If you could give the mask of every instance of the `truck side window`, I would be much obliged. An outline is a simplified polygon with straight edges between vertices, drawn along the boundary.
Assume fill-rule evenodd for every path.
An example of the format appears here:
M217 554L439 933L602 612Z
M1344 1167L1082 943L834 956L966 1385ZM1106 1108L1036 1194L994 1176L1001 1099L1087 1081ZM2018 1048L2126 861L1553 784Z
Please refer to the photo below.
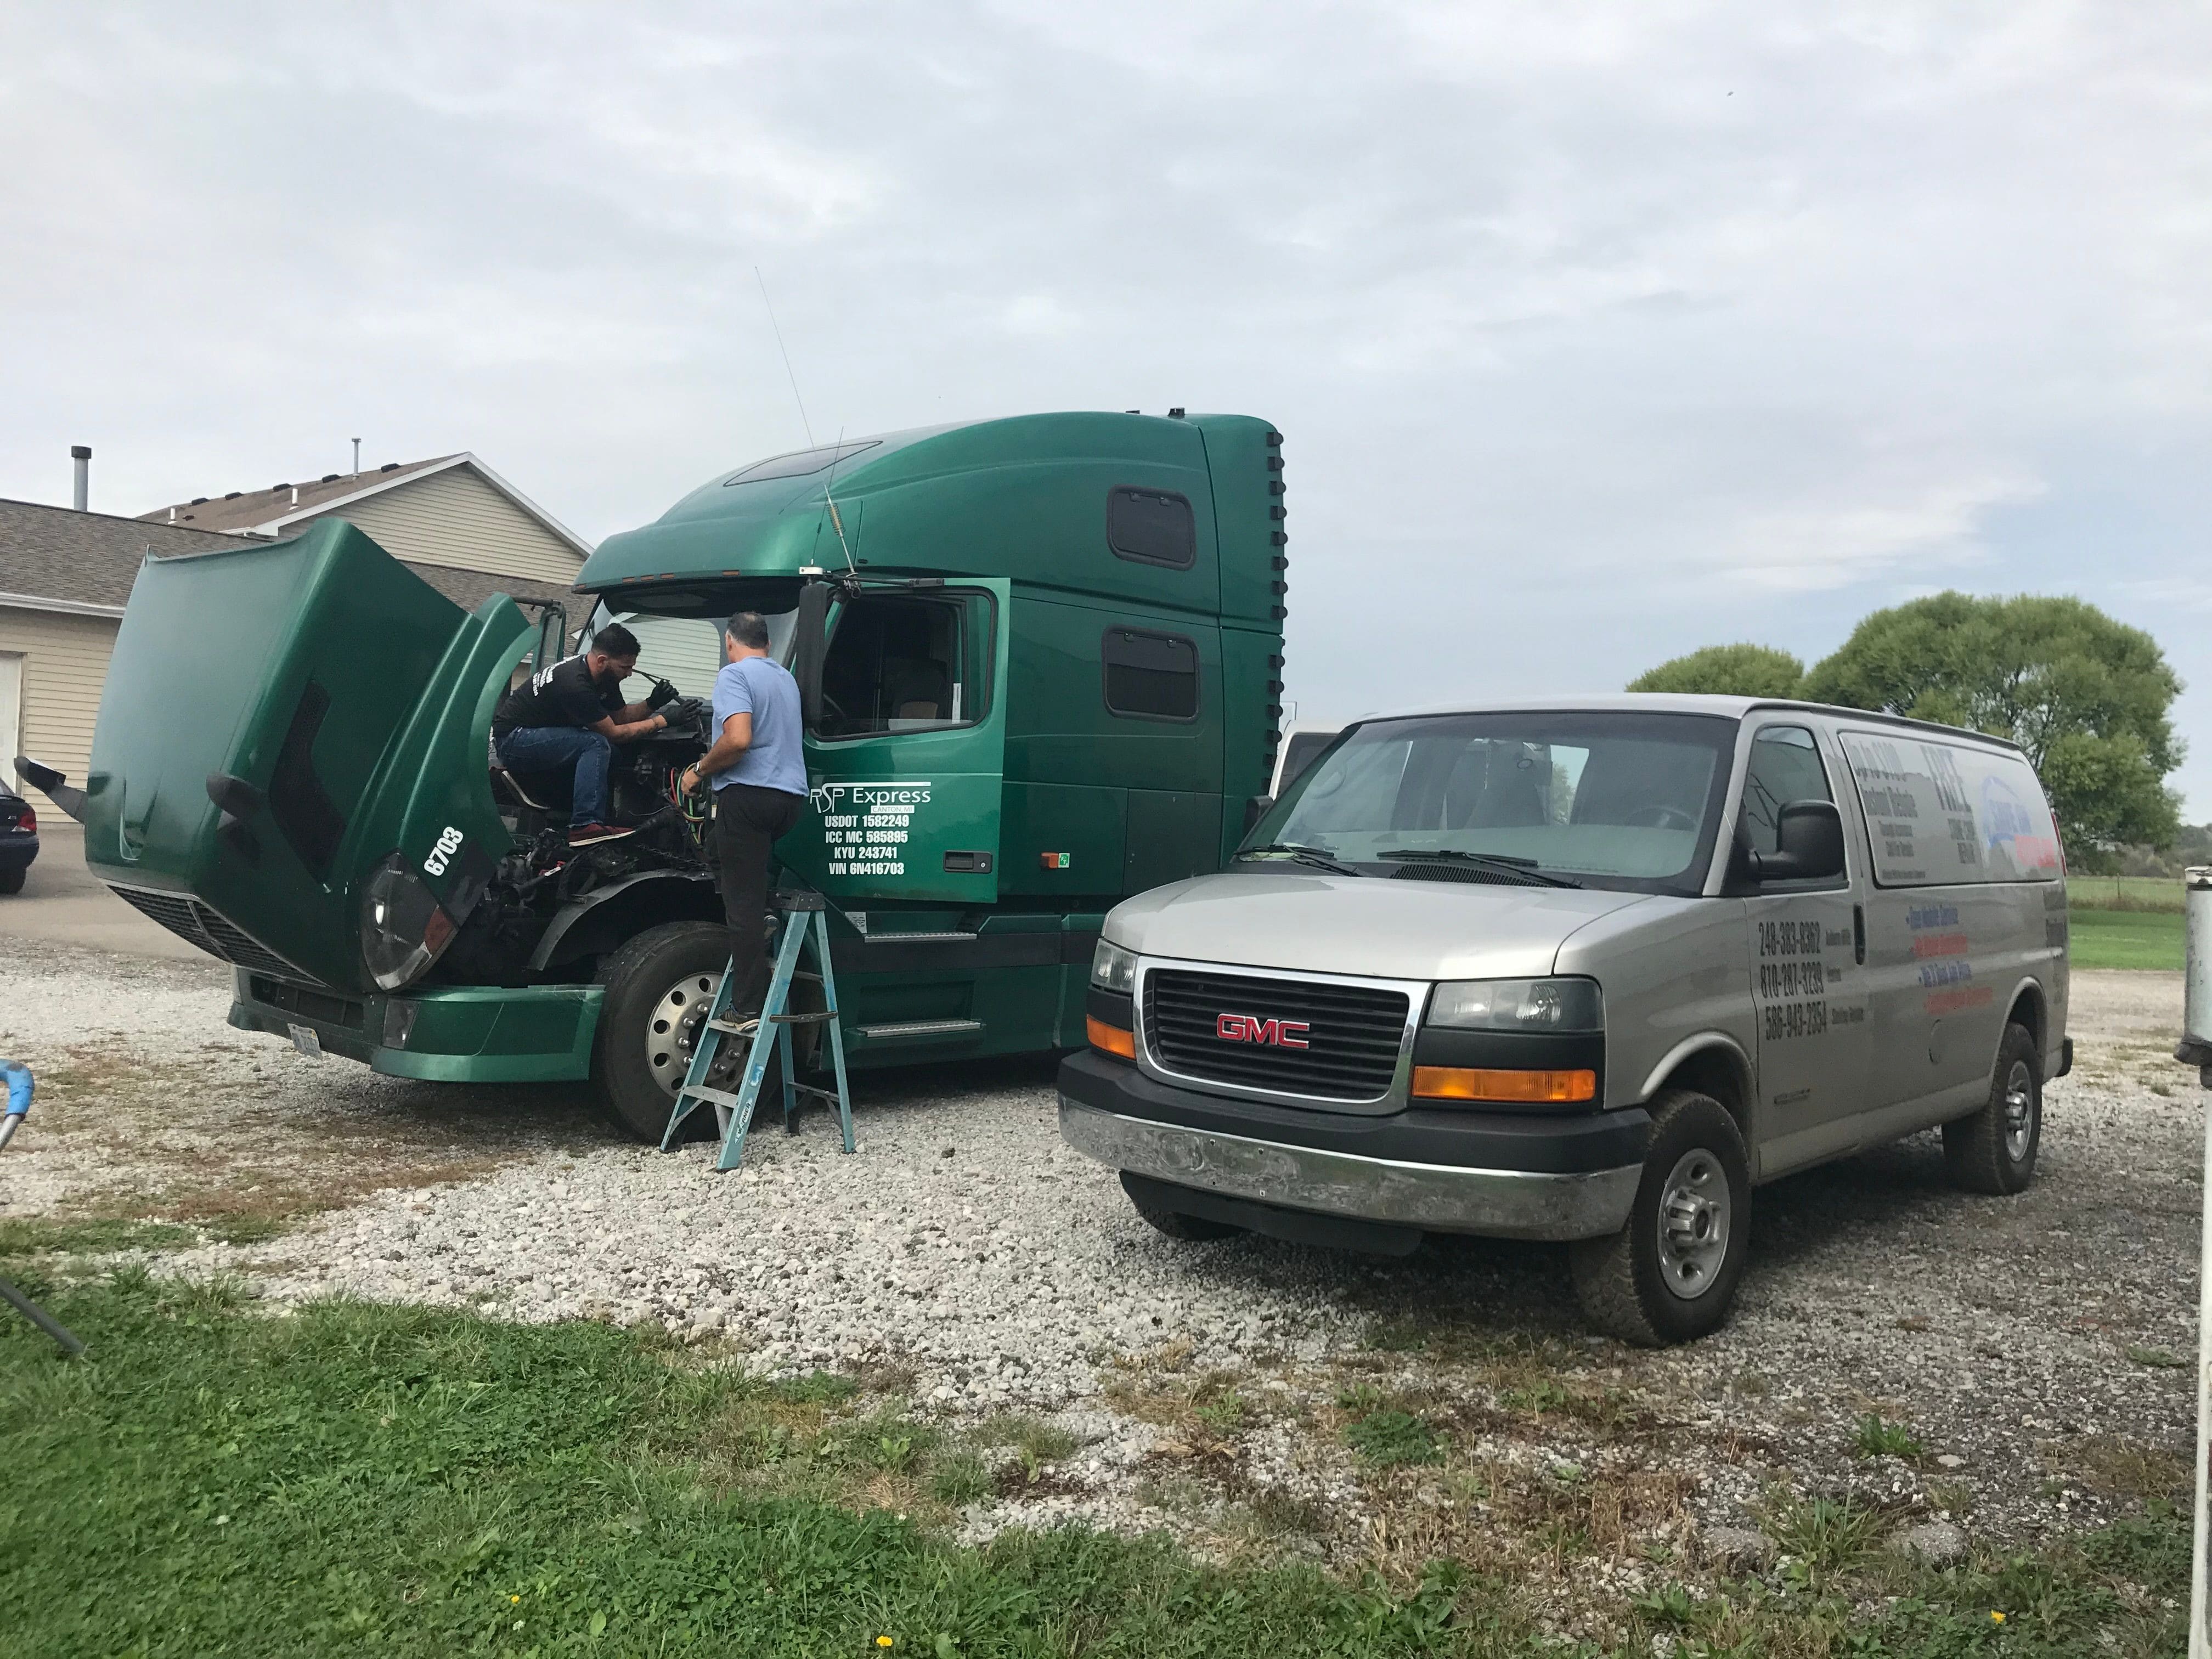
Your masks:
M1192 568L1195 559L1195 532L1193 510L1188 498L1177 493L1124 486L1109 489L1107 506L1107 538L1109 547L1117 557L1179 569Z
M1778 815L1783 805L1799 800L1834 800L1813 734L1805 728L1791 726L1768 726L1756 732L1752 744L1737 833L1753 851L1765 853L1778 849Z
M1104 702L1110 714L1126 717L1183 721L1196 719L1200 701L1198 653L1194 641L1181 636L1113 627L1102 638Z
M837 621L823 661L822 738L833 738L941 728L972 724L981 716L985 698L974 659L980 653L971 636L988 635L988 611L970 623L969 603L960 599L866 594L848 603Z

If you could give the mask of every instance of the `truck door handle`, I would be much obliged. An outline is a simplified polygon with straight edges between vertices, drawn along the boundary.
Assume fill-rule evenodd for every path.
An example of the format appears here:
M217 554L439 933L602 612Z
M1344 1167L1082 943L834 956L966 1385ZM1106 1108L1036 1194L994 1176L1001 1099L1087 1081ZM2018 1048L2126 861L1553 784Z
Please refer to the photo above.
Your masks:
M1864 909L1862 904L1854 904L1853 912L1854 957L1856 965L1863 966L1866 961L1867 940Z

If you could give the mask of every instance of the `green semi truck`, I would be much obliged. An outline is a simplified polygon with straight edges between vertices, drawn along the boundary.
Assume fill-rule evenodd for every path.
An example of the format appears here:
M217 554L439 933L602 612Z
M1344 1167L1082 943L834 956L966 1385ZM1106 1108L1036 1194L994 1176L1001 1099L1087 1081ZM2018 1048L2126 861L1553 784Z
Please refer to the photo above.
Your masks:
M762 611L801 684L811 809L779 848L783 880L828 900L847 1054L865 1067L1081 1045L1088 973L1103 914L1123 896L1222 866L1271 778L1279 715L1287 564L1280 434L1262 420L1171 415L1042 414L890 434L774 457L709 480L650 525L607 538L580 572L576 617L496 597L466 615L345 522L325 520L292 539L147 562L123 619L82 789L30 759L17 769L84 822L90 867L129 903L236 969L230 1023L407 1077L473 1082L588 1079L617 1119L657 1140L726 948L718 897L677 776L707 745L703 708L616 754L612 801L639 834L579 851L566 847L564 779L503 773L489 754L491 714L510 683L618 618L641 640L641 671L702 696L720 661L719 621L741 608Z

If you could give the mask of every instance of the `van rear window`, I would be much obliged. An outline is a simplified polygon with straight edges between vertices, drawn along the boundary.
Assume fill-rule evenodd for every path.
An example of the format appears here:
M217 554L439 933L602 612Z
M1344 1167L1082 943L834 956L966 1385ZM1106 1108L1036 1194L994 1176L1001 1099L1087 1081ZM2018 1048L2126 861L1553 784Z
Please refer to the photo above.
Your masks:
M2022 757L1899 734L1848 731L1838 734L1864 813L1875 877L1879 884L1891 887L2057 880L2060 874L2059 845L2051 812L2035 774Z

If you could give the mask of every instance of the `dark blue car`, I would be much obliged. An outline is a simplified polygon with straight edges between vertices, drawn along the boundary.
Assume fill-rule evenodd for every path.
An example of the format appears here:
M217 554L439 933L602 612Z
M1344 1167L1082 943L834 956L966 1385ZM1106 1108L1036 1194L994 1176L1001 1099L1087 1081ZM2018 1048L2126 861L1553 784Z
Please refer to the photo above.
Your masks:
M24 885L26 874L39 852L36 815L29 803L0 785L0 895L19 893Z

